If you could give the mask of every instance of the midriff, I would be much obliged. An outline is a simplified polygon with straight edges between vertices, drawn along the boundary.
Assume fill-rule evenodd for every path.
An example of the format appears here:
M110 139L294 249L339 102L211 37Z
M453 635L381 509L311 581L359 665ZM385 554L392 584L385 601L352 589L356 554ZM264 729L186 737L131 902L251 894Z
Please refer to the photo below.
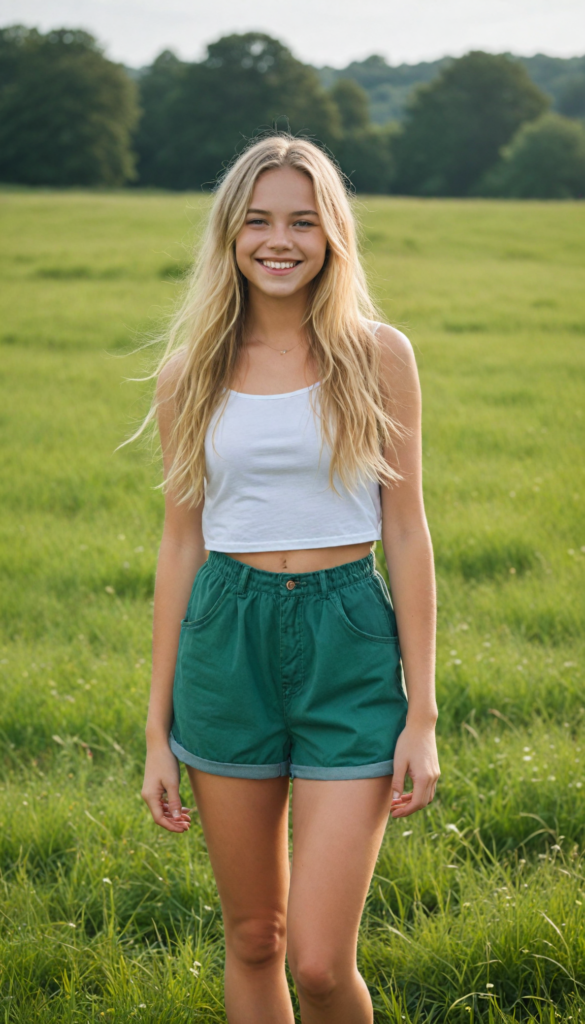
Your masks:
M319 571L328 569L366 557L372 551L372 543L365 542L361 543L329 547L300 550L282 551L269 551L249 553L228 553L230 557L257 569L270 572L287 572L294 574Z

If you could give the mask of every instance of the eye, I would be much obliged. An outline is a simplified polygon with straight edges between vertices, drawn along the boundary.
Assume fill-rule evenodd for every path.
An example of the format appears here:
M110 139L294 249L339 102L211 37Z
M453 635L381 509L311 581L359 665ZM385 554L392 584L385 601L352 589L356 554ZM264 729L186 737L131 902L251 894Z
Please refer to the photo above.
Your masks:
M246 221L247 225L264 225L268 222L264 219L255 217L257 218L252 218Z
M305 228L315 226L314 223L306 220L299 220L294 222L294 226L299 226L303 228Z

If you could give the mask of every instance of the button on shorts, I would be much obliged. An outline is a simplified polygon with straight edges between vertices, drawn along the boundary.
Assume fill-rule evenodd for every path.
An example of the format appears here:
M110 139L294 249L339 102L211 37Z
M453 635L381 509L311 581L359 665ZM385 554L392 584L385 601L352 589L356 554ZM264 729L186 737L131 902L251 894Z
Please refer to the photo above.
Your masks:
M395 743L405 724L407 707L395 616L383 578L375 570L374 555L324 571L297 574L273 573L255 569L213 550L196 577L180 636L173 692L173 718L169 745L179 760L204 772L233 777L259 779L286 776L317 780L361 779L392 774Z

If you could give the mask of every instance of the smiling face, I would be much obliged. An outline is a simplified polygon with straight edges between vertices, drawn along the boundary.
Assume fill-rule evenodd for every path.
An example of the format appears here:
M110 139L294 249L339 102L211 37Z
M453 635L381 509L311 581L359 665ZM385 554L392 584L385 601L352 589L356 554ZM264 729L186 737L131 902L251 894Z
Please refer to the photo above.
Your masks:
M286 298L307 287L322 268L325 261L327 242L316 208L312 182L307 175L289 166L263 172L256 183L244 224L237 237L235 250L238 267L251 286L270 296Z

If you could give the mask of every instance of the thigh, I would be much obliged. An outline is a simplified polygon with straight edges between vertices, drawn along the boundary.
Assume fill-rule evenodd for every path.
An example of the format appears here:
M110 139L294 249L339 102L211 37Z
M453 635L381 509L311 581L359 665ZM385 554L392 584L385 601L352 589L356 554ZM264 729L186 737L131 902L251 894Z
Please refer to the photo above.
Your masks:
M293 853L288 915L289 951L293 970L299 959L325 961L330 966L351 966L354 962L360 919L388 818L392 796L392 775L378 778L341 781L320 781L295 779L293 791Z
M255 919L285 918L289 883L288 830L288 805L289 783L288 777L259 780L222 777L187 767L223 909L226 927Z

